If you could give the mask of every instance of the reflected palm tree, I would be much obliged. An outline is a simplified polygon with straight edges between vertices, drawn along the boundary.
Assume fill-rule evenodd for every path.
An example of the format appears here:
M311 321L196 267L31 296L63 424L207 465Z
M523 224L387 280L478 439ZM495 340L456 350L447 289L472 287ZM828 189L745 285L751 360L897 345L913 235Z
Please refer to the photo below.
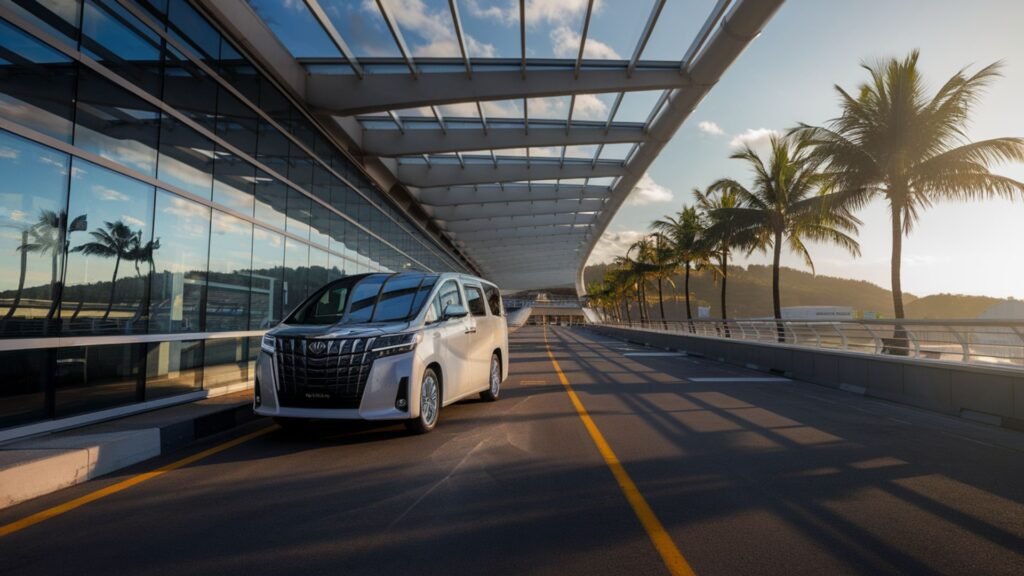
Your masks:
M51 254L51 285L54 291L50 308L46 318L52 318L61 298L63 283L63 278L58 276L58 271L64 268L61 264L67 249L68 237L71 232L87 229L87 215L81 215L75 218L67 225L67 211L42 210L35 224L23 231L21 245L18 249L21 253L19 285L15 300L4 319L11 318L20 303L27 271L27 257L28 253Z
M102 319L108 319L116 296L116 282L120 264L122 260L131 260L133 255L139 250L141 231L134 231L122 221L104 222L104 227L94 230L89 233L94 240L75 247L72 251L84 254L116 259L111 280L110 298Z

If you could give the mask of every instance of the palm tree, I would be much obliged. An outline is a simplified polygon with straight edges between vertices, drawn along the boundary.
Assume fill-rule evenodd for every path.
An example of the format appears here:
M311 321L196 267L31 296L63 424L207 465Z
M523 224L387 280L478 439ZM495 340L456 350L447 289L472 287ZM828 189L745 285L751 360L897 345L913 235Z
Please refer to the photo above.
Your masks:
M1008 137L971 142L967 139L966 130L970 114L985 88L999 75L1001 63L994 63L970 75L965 68L951 77L934 95L928 96L918 66L919 54L916 50L902 60L894 58L871 65L863 65L871 79L859 86L854 96L837 86L843 113L824 127L801 125L793 131L814 146L813 156L823 161L835 189L845 195L849 206L858 208L877 196L884 198L890 209L892 247L891 274L893 304L896 318L904 318L901 278L902 239L910 233L921 212L937 201L999 197L1015 199L1024 195L1024 183L989 171L991 164L1024 161L1024 138Z
M749 189L733 179L721 179L711 185L710 190L734 193L743 206L719 209L712 217L721 216L720 225L732 226L752 236L754 249L773 250L772 292L774 317L781 320L780 264L783 242L793 252L801 256L813 274L814 264L803 240L835 243L857 257L860 253L859 244L847 233L854 233L860 223L838 200L841 195L824 188L825 176L818 169L820 162L810 157L808 149L792 138L772 136L770 143L771 154L767 166L758 153L749 147L734 154L730 158L746 161L754 174L754 187ZM777 323L779 343L786 341L782 323Z
M684 270L684 285L686 312L687 320L692 320L690 282L691 271L701 269L707 260L707 256L701 249L699 238L705 227L702 216L695 207L686 207L674 216L669 215L652 223L652 228L658 233L669 239L673 246L677 265L681 264Z
M675 290L675 284L672 278L678 267L678 262L673 244L670 239L658 233L653 233L654 249L652 253L652 273L657 282L658 298L660 316L663 326L667 327L664 305L663 282L668 282Z
M112 308L116 293L116 282L120 263L122 259L129 260L133 257L133 247L138 247L139 241L139 234L121 221L111 222L104 222L104 228L94 230L89 233L95 240L75 247L71 252L79 252L88 255L93 255L110 258L116 258L111 281L110 299L102 317L103 321L108 318Z
M627 259L635 251L637 255L635 260L630 261L634 270L634 274L637 284L637 297L640 303L641 321L650 321L650 315L646 291L648 278L655 273L656 247L654 242L648 237L644 237L632 244L627 251Z
M694 195L698 208L703 211L709 222L709 226L701 235L699 241L701 248L709 254L709 258L713 258L718 261L712 268L714 275L721 283L720 303L722 320L727 320L727 289L729 256L734 248L749 248L752 244L752 235L734 224L729 209L742 208L743 204L736 191L725 189L715 190L710 188L706 191L694 190ZM726 325L726 337L729 329Z
M63 259L67 249L68 237L71 232L83 230L87 227L87 215L80 215L67 224L67 211L42 210L35 224L29 228L29 233L33 239L29 242L24 241L19 249L22 251L22 274L24 274L27 263L25 255L29 253L51 254L51 284L53 291L51 305L47 315L48 319L52 318L61 300L63 291L63 274L58 278L58 271L65 268L57 264Z

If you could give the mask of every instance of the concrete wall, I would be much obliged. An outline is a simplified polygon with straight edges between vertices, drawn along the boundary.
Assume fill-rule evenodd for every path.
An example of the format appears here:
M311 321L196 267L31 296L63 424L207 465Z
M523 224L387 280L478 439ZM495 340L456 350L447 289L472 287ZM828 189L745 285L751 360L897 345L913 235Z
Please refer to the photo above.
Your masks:
M693 355L759 370L781 373L803 381L997 425L1024 430L1024 370L1017 368L1005 368L872 355L857 353L738 341L599 326L593 326L594 330L606 335L653 347L682 351Z

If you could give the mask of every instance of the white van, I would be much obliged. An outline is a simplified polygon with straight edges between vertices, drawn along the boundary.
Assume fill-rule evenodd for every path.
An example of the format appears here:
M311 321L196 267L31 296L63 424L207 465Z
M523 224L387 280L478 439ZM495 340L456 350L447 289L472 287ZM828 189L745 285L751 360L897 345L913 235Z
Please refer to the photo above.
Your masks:
M292 426L309 419L405 420L412 431L423 433L434 429L442 407L476 394L488 401L497 400L508 369L508 341L506 320L499 289L483 279L456 273L431 274L417 273L352 275L328 284L307 298L281 324L264 334L256 372L254 407L257 414L275 417L282 426Z

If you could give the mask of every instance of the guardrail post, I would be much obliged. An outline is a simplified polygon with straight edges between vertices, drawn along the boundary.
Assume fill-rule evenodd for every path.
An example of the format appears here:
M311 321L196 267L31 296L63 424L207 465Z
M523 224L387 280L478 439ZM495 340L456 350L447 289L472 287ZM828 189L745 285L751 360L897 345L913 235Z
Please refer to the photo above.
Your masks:
M822 342L821 337L816 328L814 324L808 323L803 324L809 328L814 335L815 339L815 348L822 348Z
M962 350L962 361L966 363L970 361L970 350L968 341L952 326L943 326L946 328L952 333L954 337L960 345Z
M904 325L903 329L907 335L913 346L914 353L913 357L920 358L920 342L917 336L913 332L912 330L908 330Z
M831 323L830 325L836 333L840 336L843 350L848 350L848 339L845 333L840 329L839 324L835 323Z
M862 324L866 331L870 334L873 339L875 347L874 354L881 354L883 348L883 344L881 339L876 332L872 330L870 326L866 324Z

